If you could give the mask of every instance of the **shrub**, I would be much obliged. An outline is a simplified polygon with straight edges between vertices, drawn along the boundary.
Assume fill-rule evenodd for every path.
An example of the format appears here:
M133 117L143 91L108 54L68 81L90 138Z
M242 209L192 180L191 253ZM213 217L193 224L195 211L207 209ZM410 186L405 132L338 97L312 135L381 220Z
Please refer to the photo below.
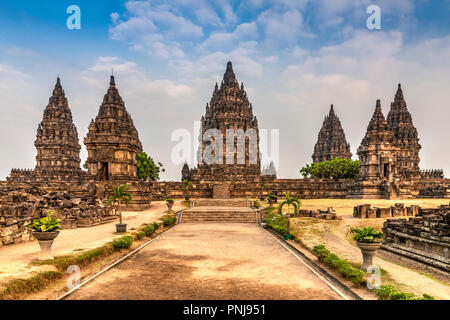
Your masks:
M170 198L165 200L167 201L166 202L169 204L174 204L174 200Z
M146 237L146 235L145 231L138 231L136 234L136 239L139 240L144 239L142 238Z
M374 289L374 293L378 298L380 300L435 300L435 298L427 294L424 294L420 297L419 297L412 293L403 292L396 289L394 286L390 285L381 285L380 288Z
M177 220L177 218L172 216L167 216L160 219L163 221L164 226L170 226L174 224Z
M154 223L147 225L142 228L142 232L144 232L146 237L150 237L159 227L160 225L158 223L154 222Z
M114 250L116 250L124 248L129 248L132 244L133 238L129 235L125 235L120 238L113 241L113 246Z
M339 272L343 276L355 284L359 286L364 284L366 280L366 276L363 271L353 266L351 262L340 258L336 255L332 253L323 245L318 245L312 248L313 254L317 256L319 260L331 268Z
M259 201L257 200L255 200L253 204L253 207L257 209L261 207L261 205Z

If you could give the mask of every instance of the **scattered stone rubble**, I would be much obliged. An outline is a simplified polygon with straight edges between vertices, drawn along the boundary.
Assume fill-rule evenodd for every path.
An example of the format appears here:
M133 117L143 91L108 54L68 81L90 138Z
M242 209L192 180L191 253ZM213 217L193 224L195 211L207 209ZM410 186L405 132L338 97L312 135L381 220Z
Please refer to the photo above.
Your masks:
M86 227L110 221L116 218L114 206L107 204L92 194L86 194L80 197L75 196L68 192L46 192L34 186L26 190L11 190L11 188L4 188L0 189L0 246L32 240L31 231L25 227L35 219L45 216L48 209L54 209L59 219L61 219L61 227L64 229L73 229L79 227Z
M359 218L363 219L368 218L384 218L404 216L415 216L419 213L420 207L416 205L411 205L410 207L406 207L401 203L396 203L395 205L387 208L380 208L376 207L372 208L370 204L366 204L355 206L354 209L353 216Z
M450 261L449 257L450 239L450 205L443 205L436 209L419 209L418 216L407 219L388 219L384 224L383 228L384 238L382 248L396 253L425 263L445 270L450 272Z
M332 207L328 207L326 211L324 210L299 210L299 215L302 217L312 217L317 219L332 220L342 220L342 216L337 216L336 213Z

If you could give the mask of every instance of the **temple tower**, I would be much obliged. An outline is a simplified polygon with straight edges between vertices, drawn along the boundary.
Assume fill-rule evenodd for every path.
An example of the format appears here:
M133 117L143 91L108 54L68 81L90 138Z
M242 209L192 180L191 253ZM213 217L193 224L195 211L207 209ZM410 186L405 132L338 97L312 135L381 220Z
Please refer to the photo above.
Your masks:
M109 89L105 95L97 116L90 124L88 134L84 140L88 153L88 173L97 180L133 180L137 178L137 162L136 157L138 153L142 151L142 146L131 116L127 111L124 103L115 84L114 76L111 76Z
M319 132L317 143L315 145L312 157L314 163L319 163L323 161L328 161L334 159L334 158L351 159L352 155L350 151L350 145L347 143L344 131L339 120L334 111L333 105L331 105L329 113L325 118L322 126Z
M239 86L230 61L229 61L220 87L216 84L210 103L206 105L206 111L201 120L201 128L198 155L199 163L198 168L193 170L192 180L239 182L259 179L260 173L259 132L257 119L253 114L252 106L248 99L243 83ZM223 142L221 147L217 141L221 138ZM237 136L231 136L234 132ZM215 135L212 138L209 134ZM220 133L222 137L217 137Z
M401 84L398 84L398 88L394 100L391 104L391 108L387 118L387 122L391 131L394 133L395 139L395 143L400 149L398 156L398 169L400 176L405 178L420 177L420 173L419 162L420 162L419 153L421 146L419 143L418 133L412 121L412 118L407 108L407 105L401 88Z
M389 182L398 177L398 170L397 165L398 161L397 157L399 149L396 145L394 133L390 130L382 112L380 100L377 100L375 111L369 124L365 135L357 152L360 160L360 177L364 179L387 179Z
M58 76L52 95L49 99L49 102L44 111L43 118L38 127L35 143L37 151L35 171L37 177L49 176L57 180L70 180L71 177L81 174L80 161L80 147L77 130L73 122L72 114L64 91L62 87Z

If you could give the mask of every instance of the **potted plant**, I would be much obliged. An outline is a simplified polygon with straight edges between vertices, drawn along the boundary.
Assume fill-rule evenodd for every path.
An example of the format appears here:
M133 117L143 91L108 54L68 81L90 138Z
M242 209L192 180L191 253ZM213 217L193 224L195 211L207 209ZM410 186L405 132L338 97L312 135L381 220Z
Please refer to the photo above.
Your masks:
M171 211L174 204L174 200L170 198L168 199L166 199L166 204L168 208L169 211Z
M350 232L354 235L353 238L356 242L362 253L363 258L363 262L361 268L362 270L367 271L368 268L373 265L373 258L376 252L381 246L381 241L383 238L383 233L370 227L364 227L363 229L355 228L351 228Z
M47 210L47 216L42 218L36 219L30 224L26 226L31 228L33 237L37 239L39 243L40 247L40 260L49 260L53 259L52 250L51 250L54 240L59 234L60 224L60 220L56 218L55 210Z
M127 191L128 187L126 184L124 184L114 188L113 194L109 200L108 201L110 204L113 200L118 202L119 212L119 217L120 223L116 225L116 232L118 233L122 233L126 232L127 226L127 224L123 224L122 217L121 203L125 203L126 207L131 203L132 199L132 194Z
M191 181L187 179L184 179L183 182L183 187L185 191L185 200L188 201L190 200L190 197L188 193L189 193L189 189L193 189L193 185Z

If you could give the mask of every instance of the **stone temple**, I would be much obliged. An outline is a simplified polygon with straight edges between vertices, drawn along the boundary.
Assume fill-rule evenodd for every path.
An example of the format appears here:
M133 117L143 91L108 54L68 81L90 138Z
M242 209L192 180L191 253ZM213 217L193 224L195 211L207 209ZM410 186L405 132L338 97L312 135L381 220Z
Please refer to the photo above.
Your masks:
M329 113L325 118L319 133L317 143L315 144L314 151L312 158L314 163L317 163L331 160L335 158L347 159L351 159L352 155L350 151L350 144L346 140L345 134L339 119L335 114L333 105L331 105Z
M199 163L197 168L192 171L191 176L193 181L203 181L252 182L258 181L261 171L259 144L259 132L257 119L253 114L252 105L249 101L243 83L239 85L232 67L232 63L228 61L226 70L220 88L216 82L210 103L206 105L206 111L201 120L201 128L198 155ZM207 156L211 154L215 156L221 146L210 152L211 141L207 136L207 131L214 133L214 129L223 136L222 149L222 156L217 156L212 162L208 163ZM237 136L227 136L231 128L236 134L240 130L245 135ZM227 148L227 140L232 142L233 146Z
M127 111L124 103L115 84L114 76L111 76L108 90L104 97L97 116L90 124L88 133L84 141L88 152L88 173L97 180L133 180L137 179L137 164L136 157L138 153L142 152L142 146L131 116Z
M386 120L382 112L380 100L377 100L374 113L370 121L365 135L357 152L360 160L360 177L369 179L378 178L384 178L391 180L398 177L397 158L400 149L396 144L394 134L390 129Z
M399 175L405 178L420 177L420 173L419 162L420 162L419 153L421 146L419 142L418 134L417 130L413 124L411 115L408 110L407 107L400 84L399 85L394 100L391 104L391 108L387 116L387 121L389 128L394 134L395 143L400 149L397 160L398 172Z

